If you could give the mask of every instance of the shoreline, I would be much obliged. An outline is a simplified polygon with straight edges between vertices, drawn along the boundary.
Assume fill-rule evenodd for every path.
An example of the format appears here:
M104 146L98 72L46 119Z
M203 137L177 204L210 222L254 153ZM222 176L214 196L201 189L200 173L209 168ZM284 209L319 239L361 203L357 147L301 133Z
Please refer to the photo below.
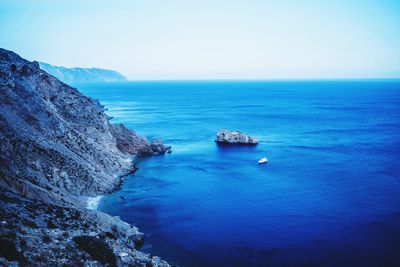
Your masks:
M105 195L97 195L99 196L92 197L88 197L86 200L86 207L87 209L97 211L98 209L98 207L102 199Z
M111 190L103 194L94 196L95 197L87 197L85 200L86 206L85 204L86 209L96 211L98 211L99 205L102 199L106 196L119 191L123 185L125 181L128 176L133 175L137 172L139 168L137 166L138 162L143 158L143 156L137 155L133 155L131 159L127 160L130 166L131 171L125 172L124 174L117 176L119 180L117 185Z
M110 123L104 107L98 101L88 97L40 69L38 63L28 61L11 51L0 48L0 87L8 88L0 99L0 137L4 142L0 143L0 159L4 164L0 164L1 181L0 186L0 212L4 218L0 232L5 249L0 256L0 266L28 265L33 266L123 266L170 266L167 262L158 257L138 251L143 241L143 233L136 227L110 215L98 211L99 205L104 196L120 188L126 176L136 171L133 161L140 155L157 155L165 153L169 148L159 140L148 141L123 125Z

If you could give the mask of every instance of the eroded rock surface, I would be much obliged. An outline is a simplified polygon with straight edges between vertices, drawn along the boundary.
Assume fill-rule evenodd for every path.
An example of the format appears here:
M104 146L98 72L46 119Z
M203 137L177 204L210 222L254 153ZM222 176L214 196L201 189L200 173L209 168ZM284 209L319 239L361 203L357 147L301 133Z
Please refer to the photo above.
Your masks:
M137 155L164 153L168 148L158 141L150 142L121 125L114 125L110 123L102 105L97 101L83 95L75 89L63 83L40 69L37 62L30 62L10 51L0 49L0 222L0 265L13 266L169 266L166 262L138 251L135 245L142 242L142 234L134 227L120 220L100 212L90 211L85 208L87 198L110 192L120 184L123 175L135 169L131 158ZM100 256L90 249L83 246L82 240L86 240L104 254Z
M126 154L133 155L131 154L140 155L154 155L163 154L172 148L169 146L165 146L161 140L154 140L150 142L144 137L137 136L135 132L126 128L123 124L111 124L111 130L113 135L116 139L118 149Z
M225 144L239 144L254 145L258 143L257 139L242 133L240 131L236 131L228 130L222 129L224 130L219 130L216 135L216 140L214 140L218 143Z

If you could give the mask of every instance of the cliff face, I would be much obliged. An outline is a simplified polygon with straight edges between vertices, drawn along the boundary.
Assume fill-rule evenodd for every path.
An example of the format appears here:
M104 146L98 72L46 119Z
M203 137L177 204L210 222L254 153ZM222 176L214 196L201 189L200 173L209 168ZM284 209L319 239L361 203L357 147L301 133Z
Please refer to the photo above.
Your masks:
M115 71L111 70L96 68L69 68L58 66L54 66L43 62L39 62L40 68L44 70L48 73L54 76L60 80L68 84L84 83L93 82L118 82L128 80L123 75Z
M110 192L120 183L121 176L135 170L131 157L141 154L155 154L164 153L167 149L159 140L151 143L121 125L110 124L103 107L99 102L83 95L73 88L63 83L40 69L38 62L30 62L7 50L0 49L0 210L1 219L0 263L7 264L12 261L34 266L42 264L56 266L64 264L80 265L91 264L95 266L114 265L124 266L129 263L139 266L149 264L167 265L157 258L152 258L135 250L135 245L141 242L142 236L137 229L119 220L98 212L85 210L85 202L87 197Z

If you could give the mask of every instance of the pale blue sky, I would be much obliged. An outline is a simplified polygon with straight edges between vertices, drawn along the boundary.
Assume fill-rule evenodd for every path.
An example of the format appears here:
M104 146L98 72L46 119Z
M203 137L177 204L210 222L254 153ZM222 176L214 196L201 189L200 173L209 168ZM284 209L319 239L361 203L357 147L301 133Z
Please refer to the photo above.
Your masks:
M40 60L56 65L90 67L94 66L118 70L130 79L292 79L315 78L400 78L400 0L345 0L325 1L321 0L275 1L262 0L224 1L212 0L190 1L167 0L95 1L72 0L66 1L38 0L1 0L0 5L0 47L10 49L31 60Z

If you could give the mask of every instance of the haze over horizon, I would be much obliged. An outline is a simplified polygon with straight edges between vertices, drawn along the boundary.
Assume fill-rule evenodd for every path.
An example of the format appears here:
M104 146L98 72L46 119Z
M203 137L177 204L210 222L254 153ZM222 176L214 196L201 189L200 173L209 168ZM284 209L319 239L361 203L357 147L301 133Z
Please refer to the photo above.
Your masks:
M0 47L11 50L30 60L37 60L59 66L74 67L95 67L111 69L121 72L131 80L196 79L299 79L400 78L400 2L391 0L375 1L371 0L329 1L306 0L300 1L263 1L259 0L239 1L152 1L59 1L41 0L37 1L18 0L0 2Z

